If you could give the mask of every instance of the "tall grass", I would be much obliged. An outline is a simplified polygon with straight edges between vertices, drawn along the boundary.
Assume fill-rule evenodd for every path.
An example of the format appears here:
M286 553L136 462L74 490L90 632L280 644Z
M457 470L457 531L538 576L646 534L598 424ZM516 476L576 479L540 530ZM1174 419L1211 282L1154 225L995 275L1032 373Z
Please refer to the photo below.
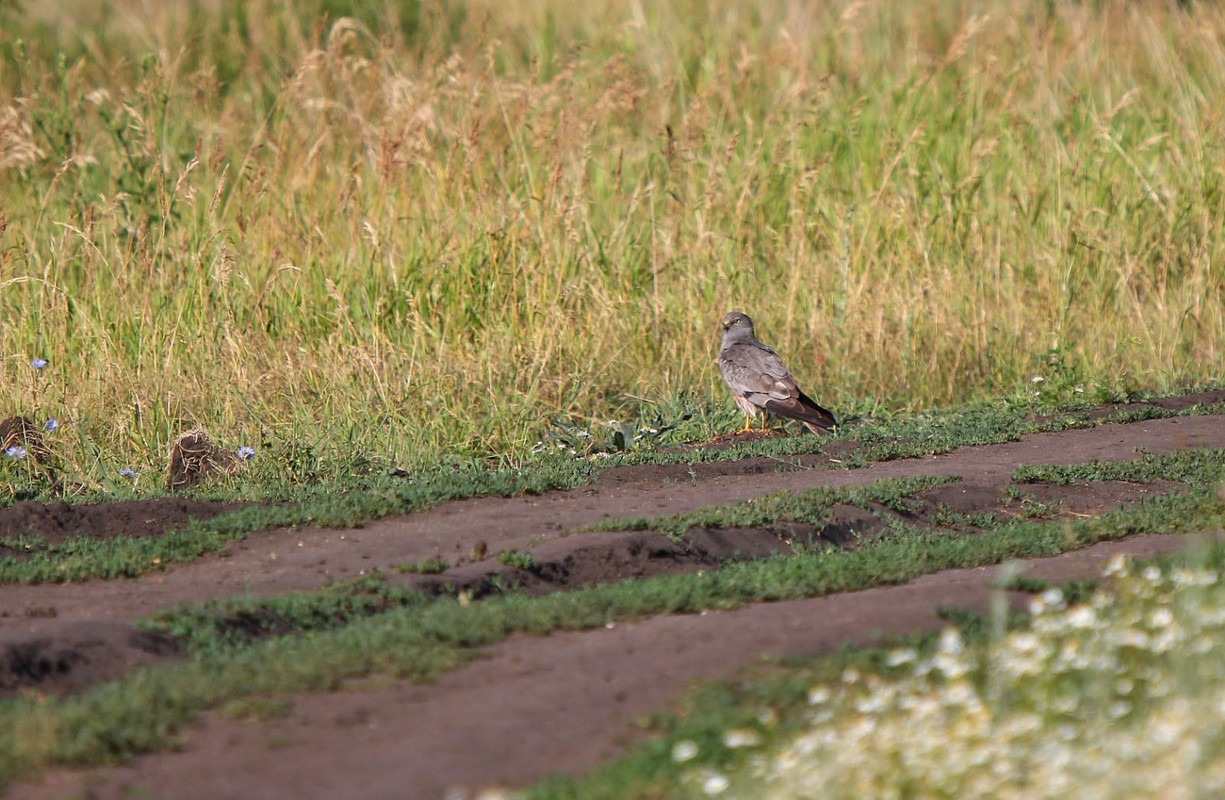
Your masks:
M312 442L338 456L354 449L412 463L440 453L522 455L552 418L631 415L644 403L729 406L713 368L721 312L746 309L811 392L832 408L929 406L1015 392L1036 374L1090 386L1163 388L1220 374L1225 330L1222 216L1225 10L1160 2L825 3L817 0L578 4L557 2L183 0L169 3L59 1L0 8L0 407L61 419L64 445L82 465L159 463L172 436L197 423L237 442L265 436Z

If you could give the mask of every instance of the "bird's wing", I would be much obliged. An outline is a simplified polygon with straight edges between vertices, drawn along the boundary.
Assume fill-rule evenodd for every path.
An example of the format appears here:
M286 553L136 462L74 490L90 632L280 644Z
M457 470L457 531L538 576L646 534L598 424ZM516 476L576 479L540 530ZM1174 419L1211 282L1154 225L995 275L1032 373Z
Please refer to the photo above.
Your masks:
M770 400L785 401L797 398L800 392L789 371L778 356L769 348L747 344L734 344L721 351L719 362L723 377L734 393L745 397L761 408Z

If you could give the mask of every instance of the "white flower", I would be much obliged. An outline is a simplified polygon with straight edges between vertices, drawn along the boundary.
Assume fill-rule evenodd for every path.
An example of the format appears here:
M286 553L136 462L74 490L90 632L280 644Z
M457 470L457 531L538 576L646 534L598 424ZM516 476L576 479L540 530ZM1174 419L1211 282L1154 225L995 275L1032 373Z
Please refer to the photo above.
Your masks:
M1116 554L1110 558L1103 572L1103 577L1123 577L1129 574L1129 569L1130 559L1124 554Z
M890 652L886 660L887 667L896 667L913 662L917 659L917 654L915 650L907 648L908 649L895 649Z
M698 754L698 747L695 742L688 740L683 740L675 743L673 747L671 756L673 761L677 763L683 763L692 759Z
M1078 605L1069 611L1065 618L1068 625L1074 629L1086 629L1092 627L1096 620L1096 615L1092 607L1085 605Z
M1149 616L1149 623L1152 627L1159 628L1163 628L1171 624L1174 620L1172 611L1167 607L1162 607L1155 609Z
M761 736L756 731L745 729L732 729L725 732L723 738L723 742L725 746L732 749L744 747L753 747L761 744L762 740Z
M1225 796L1225 759L1211 749L1225 732L1225 691L1211 681L1225 647L1225 587L1187 591L1184 587L1209 584L1198 571L1143 569L1143 579L1120 580L1085 604L1066 609L1063 594L1052 590L1034 599L1043 612L1026 631L1012 633L985 645L990 666L984 687L959 676L981 661L983 645L965 642L954 628L942 632L936 653L927 659L903 648L890 652L885 661L904 675L887 679L871 671L847 670L842 677L854 690L810 689L810 729L776 755L764 755L760 774L767 790L745 796L798 797L898 797L906 786L917 796L1036 797L1191 796L1186 787L1196 787L1196 796ZM1132 563L1121 557L1110 560L1109 570L1126 578ZM697 787L712 772L691 776ZM736 742L736 731L728 731L725 742ZM924 676L933 671L943 673L934 680Z
M1042 600L1046 608L1062 610L1065 606L1065 598L1060 588L1053 587L1045 590L1042 594Z
M1059 696L1050 706L1056 711L1062 714L1069 714L1077 708L1078 704L1078 698L1070 694Z
M703 781L702 788L707 795L716 795L722 793L729 787L730 783L727 777L721 774L716 773L710 775Z
M1171 575L1174 583L1177 587L1192 586L1209 586L1214 585L1217 581L1217 575L1213 573L1201 570L1192 570L1180 568L1174 570Z
M1119 645L1137 648L1138 649L1147 649L1149 645L1149 637L1144 632L1129 628L1116 632L1115 639Z

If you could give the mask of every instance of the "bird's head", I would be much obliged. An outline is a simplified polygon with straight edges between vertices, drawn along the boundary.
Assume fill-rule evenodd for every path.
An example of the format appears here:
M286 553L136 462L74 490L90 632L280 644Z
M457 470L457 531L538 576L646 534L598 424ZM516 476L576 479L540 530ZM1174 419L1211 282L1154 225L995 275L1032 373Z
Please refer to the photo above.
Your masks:
M721 323L722 328L725 332L729 332L735 329L743 329L751 332L753 328L752 320L744 313L738 311L734 311L727 314L722 318Z

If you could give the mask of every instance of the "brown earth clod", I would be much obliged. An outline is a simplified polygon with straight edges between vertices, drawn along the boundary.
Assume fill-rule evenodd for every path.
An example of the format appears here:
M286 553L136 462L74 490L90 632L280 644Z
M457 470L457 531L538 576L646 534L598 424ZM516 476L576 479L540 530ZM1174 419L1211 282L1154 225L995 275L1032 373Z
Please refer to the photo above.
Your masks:
M207 502L187 497L165 497L92 504L74 504L61 501L43 502L32 500L23 501L0 510L0 531L10 536L28 535L38 537L48 544L56 545L73 536L79 535L98 540L126 537L136 538L157 536L185 526L193 519L204 520L238 509L243 504ZM35 551L0 545L0 557L26 558Z
M174 491L195 486L206 480L225 475L234 475L242 471L244 463L237 453L220 447L203 429L192 429L181 434L171 447L167 479L167 490Z
M59 492L61 486L56 467L56 460L54 454L46 444L41 432L35 422L27 416L13 415L0 421L0 454L6 453L10 448L20 448L25 451L25 458L32 468L32 473L37 479L48 481L55 491Z
M59 626L54 636L24 637L18 625L11 629L0 629L0 696L7 696L22 690L54 694L73 692L92 684L121 677L137 665L153 663L181 655L173 638L164 634L138 629L119 623L86 623L76 622Z

